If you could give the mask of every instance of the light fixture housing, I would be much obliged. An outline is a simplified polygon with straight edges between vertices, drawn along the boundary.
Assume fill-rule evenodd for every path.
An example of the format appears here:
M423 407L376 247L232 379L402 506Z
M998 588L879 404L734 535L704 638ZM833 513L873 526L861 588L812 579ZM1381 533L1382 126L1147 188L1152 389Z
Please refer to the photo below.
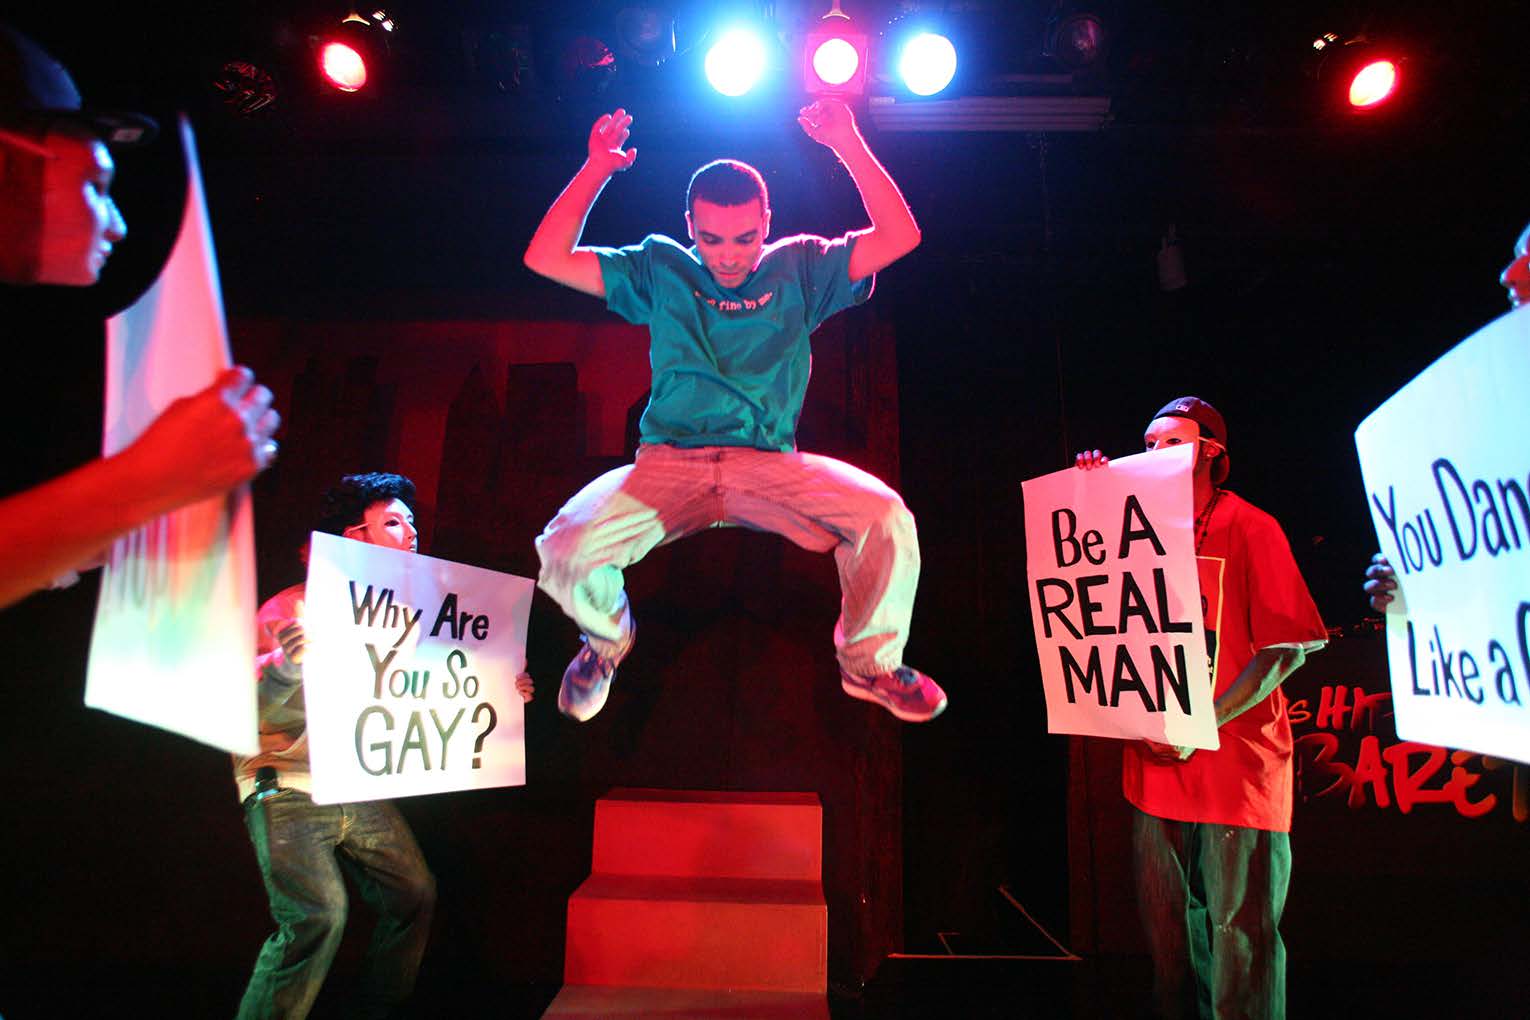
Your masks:
M840 8L839 0L834 0L832 8L805 35L802 48L804 88L809 95L855 97L865 94L869 57L869 36L858 28Z
M1072 11L1061 14L1049 26L1043 55L1053 60L1064 70L1074 72L1096 69L1103 64L1108 48L1108 35L1103 17L1088 11Z

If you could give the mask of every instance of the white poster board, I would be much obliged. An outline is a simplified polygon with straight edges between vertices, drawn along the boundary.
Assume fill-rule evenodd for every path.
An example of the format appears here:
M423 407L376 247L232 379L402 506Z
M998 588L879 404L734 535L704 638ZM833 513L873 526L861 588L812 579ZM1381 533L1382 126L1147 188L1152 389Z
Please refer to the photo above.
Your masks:
M303 667L313 798L317 803L340 803L525 784L524 706L513 682L525 664L525 640L534 585L533 580L321 533L313 533L303 616L308 645Z
M247 486L168 514L115 541L104 567L87 671L86 705L176 732L225 750L247 755L258 752L256 690L250 679L255 655L255 583L252 510ZM168 262L152 287L133 305L108 321L104 454L113 455L131 444L174 400L208 387L231 364L217 268L190 124L182 119L180 126L187 162L188 185L181 228Z
M1048 714L1048 732L1135 739L1146 738L1174 745L1208 749L1219 747L1195 553L1192 485L1193 443L1112 461L1106 467L1088 471L1070 468L1023 482L1029 591Z
M1361 423L1355 435L1368 502L1381 548L1395 569L1402 596L1387 614L1388 649L1397 733L1404 739L1530 762L1530 308L1521 308L1492 322L1441 357Z

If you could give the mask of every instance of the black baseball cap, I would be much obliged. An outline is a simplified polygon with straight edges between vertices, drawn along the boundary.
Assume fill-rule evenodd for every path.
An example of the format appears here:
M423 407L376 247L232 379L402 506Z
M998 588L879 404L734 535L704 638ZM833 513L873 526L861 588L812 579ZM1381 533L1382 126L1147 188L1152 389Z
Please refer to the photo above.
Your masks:
M1212 466L1212 481L1220 485L1226 478L1230 470L1230 457L1228 453L1227 429L1222 415L1213 405L1196 396L1184 396L1171 401L1158 411L1151 420L1166 417L1179 417L1194 421L1200 427L1202 434L1216 440L1222 449Z
M112 147L129 147L143 144L153 139L159 130L153 120L140 114L87 108L67 70L35 42L9 26L0 24L0 124L50 125L56 123L79 124Z

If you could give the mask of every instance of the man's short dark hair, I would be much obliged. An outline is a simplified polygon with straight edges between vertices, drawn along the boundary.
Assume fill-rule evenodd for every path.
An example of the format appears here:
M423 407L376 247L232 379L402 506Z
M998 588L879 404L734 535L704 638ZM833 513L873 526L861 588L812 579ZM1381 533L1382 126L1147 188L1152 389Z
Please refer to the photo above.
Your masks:
M719 159L704 165L693 174L687 189L686 206L688 212L694 212L694 201L701 199L719 206L732 207L744 205L756 199L760 201L762 213L769 209L768 191L764 180L758 170L748 164L733 159Z
M377 502L390 502L396 498L405 503L412 513L416 511L416 488L412 480L399 474L382 472L372 472L345 476L325 493L319 521L314 530L341 536L346 528L362 523L366 510Z

